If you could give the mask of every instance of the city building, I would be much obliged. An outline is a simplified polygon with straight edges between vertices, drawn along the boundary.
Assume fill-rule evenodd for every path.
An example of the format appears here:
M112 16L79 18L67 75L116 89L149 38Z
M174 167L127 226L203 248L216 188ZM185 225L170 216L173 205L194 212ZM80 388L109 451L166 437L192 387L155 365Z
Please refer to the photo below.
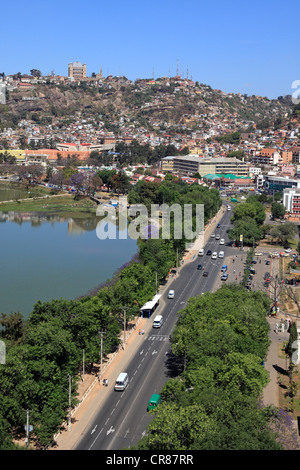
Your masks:
M217 174L221 175L228 174L232 174L236 176L243 177L248 176L248 165L244 162L236 158L218 157L200 157L193 155L189 155L185 156L175 156L173 162L173 171L181 176L187 176L199 173L203 177L208 174Z
M174 165L173 160L174 162L174 157L172 156L169 156L162 158L161 163L161 171L165 173L166 172L173 172Z
M292 215L296 215L296 214L300 215L300 188L296 188L290 189L291 188L287 188L283 190L283 204L285 208L286 212L288 212Z
M292 179L288 177L282 177L266 175L265 177L264 186L265 189L272 193L274 191L282 191L286 189L287 188L292 189L296 188L300 188L300 180L294 179Z
M280 163L282 163L282 157L279 151L273 148L274 149L268 148L264 148L259 151L256 155L252 155L252 156L251 160L253 165L276 165Z
M81 62L74 62L68 64L68 77L76 79L86 78L87 76L86 64L83 64L82 66Z

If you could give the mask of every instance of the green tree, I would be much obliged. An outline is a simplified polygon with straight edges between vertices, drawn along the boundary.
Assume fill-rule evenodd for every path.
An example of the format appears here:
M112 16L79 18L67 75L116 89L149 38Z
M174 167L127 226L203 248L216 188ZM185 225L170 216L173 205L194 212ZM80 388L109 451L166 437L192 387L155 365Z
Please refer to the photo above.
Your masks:
M282 218L285 214L285 209L284 205L277 202L273 202L271 208L271 214L274 219Z

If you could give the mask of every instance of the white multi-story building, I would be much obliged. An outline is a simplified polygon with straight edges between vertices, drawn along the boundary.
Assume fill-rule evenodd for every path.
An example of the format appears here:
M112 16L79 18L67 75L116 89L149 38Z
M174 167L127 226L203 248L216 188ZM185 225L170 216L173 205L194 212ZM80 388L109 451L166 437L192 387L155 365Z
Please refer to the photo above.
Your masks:
M299 214L300 216L300 187L296 188L287 188L283 190L283 204L285 208L285 210L291 214Z

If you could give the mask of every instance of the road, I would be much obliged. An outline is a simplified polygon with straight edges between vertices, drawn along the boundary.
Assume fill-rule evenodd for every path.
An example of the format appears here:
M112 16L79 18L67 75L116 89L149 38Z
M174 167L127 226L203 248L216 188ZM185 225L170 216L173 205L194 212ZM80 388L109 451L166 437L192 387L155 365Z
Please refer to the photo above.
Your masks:
M173 281L169 287L175 291L175 299L167 299L167 291L163 296L159 313L163 316L164 321L161 328L149 330L148 334L139 336L140 343L126 369L130 379L129 384L124 392L114 391L111 383L111 391L90 426L85 432L76 450L121 450L136 445L144 434L149 423L154 418L146 409L148 401L153 393L159 393L166 382L174 373L173 363L170 348L169 336L174 328L180 310L185 307L190 297L212 290L218 277L221 276L220 268L224 263L224 259L220 258L214 260L205 253L208 249L219 252L224 251L225 257L236 253L236 249L226 245L229 240L226 232L230 226L230 218L233 213L226 211L220 221L221 227L215 230L225 241L225 245L220 245L218 240L210 237L204 248L204 257L196 256L194 260L181 267L180 274ZM201 271L196 269L199 263L203 264L205 269ZM208 277L203 276L204 271L208 271ZM152 325L153 318L148 319Z

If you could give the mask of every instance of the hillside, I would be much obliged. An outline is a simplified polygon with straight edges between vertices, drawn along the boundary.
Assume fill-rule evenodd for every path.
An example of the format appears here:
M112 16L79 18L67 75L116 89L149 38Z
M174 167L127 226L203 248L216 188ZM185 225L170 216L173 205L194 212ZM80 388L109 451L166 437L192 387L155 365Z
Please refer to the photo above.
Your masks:
M292 108L291 100L282 98L274 100L257 96L250 96L238 94L226 94L219 90L214 90L209 86L182 80L162 80L152 81L138 80L134 83L124 78L118 78L104 79L101 86L86 83L61 85L53 83L29 85L25 87L15 87L7 92L6 105L0 105L0 128L15 128L21 119L32 120L40 125L53 124L55 120L61 121L61 127L68 123L76 121L78 117L100 123L104 130L117 132L120 127L134 128L141 126L148 131L166 130L175 131L179 129L185 131L199 129L205 130L209 124L209 120L224 122L228 121L228 128L232 130L236 126L247 129L255 123L262 126L279 123Z

